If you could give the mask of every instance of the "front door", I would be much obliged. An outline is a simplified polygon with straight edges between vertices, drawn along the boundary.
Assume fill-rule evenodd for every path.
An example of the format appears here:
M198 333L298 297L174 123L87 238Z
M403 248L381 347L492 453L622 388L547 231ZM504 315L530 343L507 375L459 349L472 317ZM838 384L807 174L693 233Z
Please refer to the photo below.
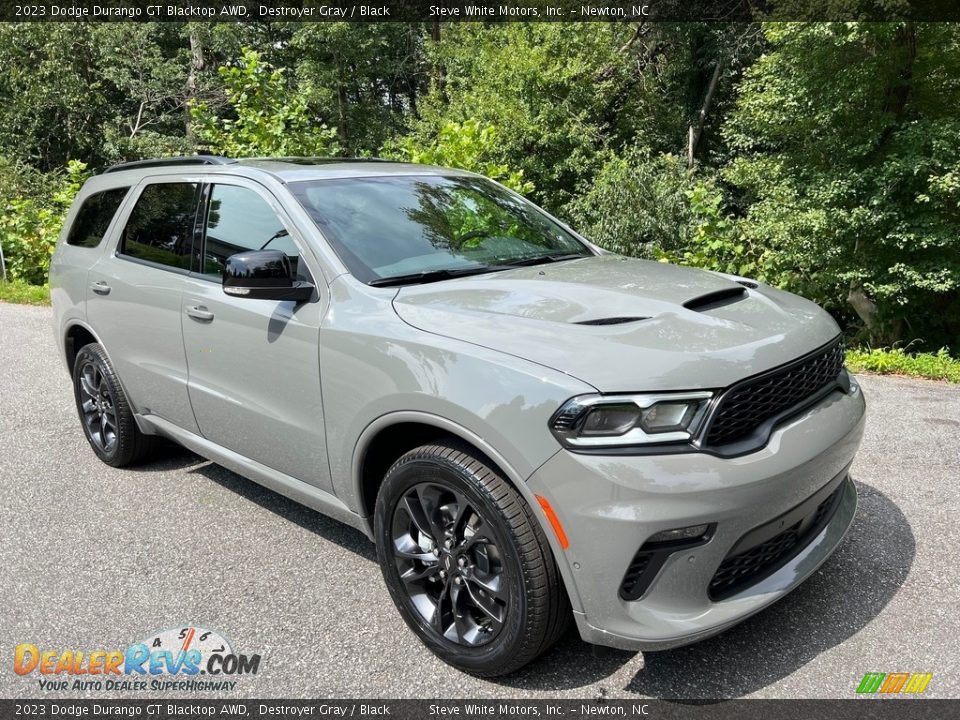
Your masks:
M182 323L189 379L189 395L200 431L207 439L280 472L329 491L331 487L326 451L320 386L319 333L325 295L305 303L251 299L226 295L220 286L223 263L230 254L263 248L284 250L303 279L311 279L295 229L271 195L258 184L238 178L221 180L207 188L202 211L205 241L200 272L188 276L182 300Z

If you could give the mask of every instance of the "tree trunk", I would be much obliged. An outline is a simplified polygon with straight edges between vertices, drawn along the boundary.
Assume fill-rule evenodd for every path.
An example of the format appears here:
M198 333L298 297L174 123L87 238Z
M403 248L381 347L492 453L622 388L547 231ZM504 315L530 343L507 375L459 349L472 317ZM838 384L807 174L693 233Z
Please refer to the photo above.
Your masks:
M876 318L877 310L876 304L870 299L859 285L852 284L848 292L847 301L851 305L858 316L863 322L871 336L875 336L877 328Z
M189 108L198 98L198 79L197 75L205 69L205 60L203 47L199 38L195 32L191 32L189 36L190 49L191 53L191 62L187 82L187 108L185 120L186 137L192 143L194 140L190 118Z
M431 73L433 77L433 81L438 89L443 92L445 84L445 68L439 63L435 63L431 69ZM434 44L439 44L441 40L441 25L439 20L434 20L431 24L431 39Z
M725 55L718 60L708 86L706 94L695 124L691 123L688 134L687 163L689 168L693 167L695 159L696 148L704 129L707 116L723 69L726 63Z

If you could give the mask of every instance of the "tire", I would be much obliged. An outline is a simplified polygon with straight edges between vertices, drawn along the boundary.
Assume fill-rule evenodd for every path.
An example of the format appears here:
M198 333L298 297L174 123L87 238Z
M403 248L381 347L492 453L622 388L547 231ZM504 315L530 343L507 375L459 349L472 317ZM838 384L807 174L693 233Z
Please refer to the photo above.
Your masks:
M454 441L418 447L402 456L387 472L377 498L374 522L378 559L389 591L405 622L431 651L452 666L480 677L507 675L532 661L556 642L568 626L572 612L546 537L529 507L508 482L495 471L469 446Z
M135 422L132 410L111 363L100 344L88 344L80 349L74 362L73 377L75 400L84 434L95 454L105 463L114 467L122 467L142 461L148 457L154 448L156 438L142 434Z

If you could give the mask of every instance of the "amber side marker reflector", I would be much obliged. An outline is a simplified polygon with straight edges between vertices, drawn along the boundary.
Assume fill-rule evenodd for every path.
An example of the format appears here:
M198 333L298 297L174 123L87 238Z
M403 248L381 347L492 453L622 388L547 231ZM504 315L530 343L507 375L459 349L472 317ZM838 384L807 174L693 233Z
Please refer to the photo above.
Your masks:
M569 541L563 528L558 518L548 500L540 495L534 495L542 508L548 519L560 543L561 547L565 550L569 548Z

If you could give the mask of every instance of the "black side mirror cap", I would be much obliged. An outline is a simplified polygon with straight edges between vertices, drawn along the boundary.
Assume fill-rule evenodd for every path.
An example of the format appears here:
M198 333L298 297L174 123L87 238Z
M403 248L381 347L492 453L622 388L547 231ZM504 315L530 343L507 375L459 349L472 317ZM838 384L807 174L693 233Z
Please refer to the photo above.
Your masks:
M234 254L227 258L223 271L222 284L224 293L240 298L279 300L308 301L316 290L313 284L303 281L294 281L290 258L280 250L252 250Z

